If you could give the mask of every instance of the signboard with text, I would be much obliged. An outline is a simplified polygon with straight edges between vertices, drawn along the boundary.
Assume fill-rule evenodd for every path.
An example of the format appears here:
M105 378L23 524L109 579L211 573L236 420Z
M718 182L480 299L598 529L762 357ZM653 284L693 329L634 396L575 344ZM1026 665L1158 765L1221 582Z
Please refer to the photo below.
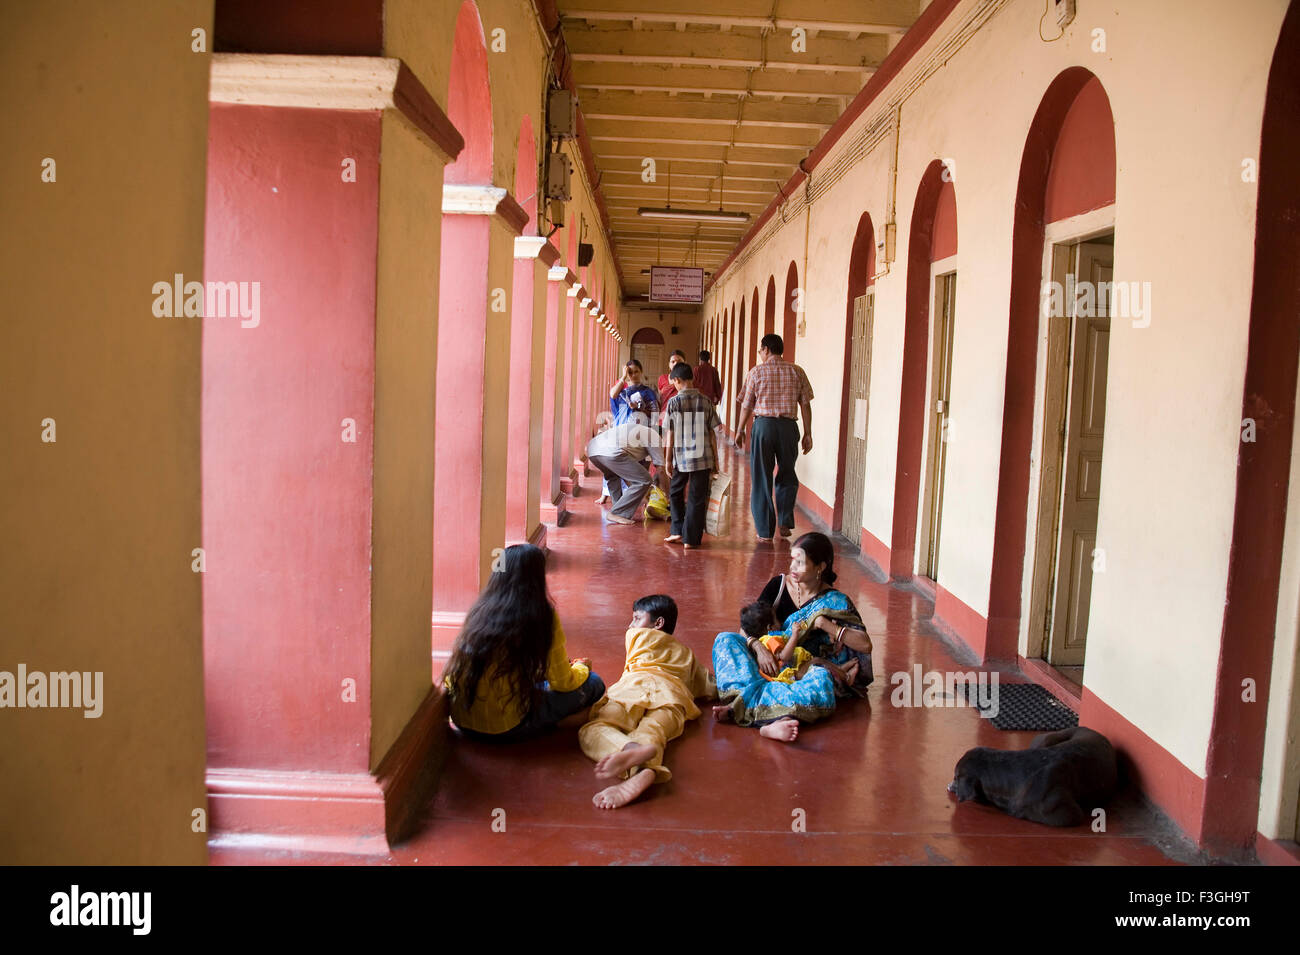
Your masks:
M649 298L651 302L682 303L701 304L703 299L704 272L702 268L652 266Z

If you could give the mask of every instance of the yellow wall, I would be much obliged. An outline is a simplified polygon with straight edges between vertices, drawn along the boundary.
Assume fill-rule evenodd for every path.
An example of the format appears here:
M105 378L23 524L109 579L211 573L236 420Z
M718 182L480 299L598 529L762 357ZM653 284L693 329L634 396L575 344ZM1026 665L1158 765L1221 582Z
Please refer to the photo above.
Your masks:
M439 272L440 239L443 157L391 110L382 119L377 300L371 678L371 767L377 766L430 689L429 624L432 593L431 529L433 525L434 432Z
M987 614L1005 381L1012 218L1025 135L1043 94L1062 69L1081 64L1099 77L1114 111L1117 170L1115 281L1152 282L1154 312L1149 329L1113 322L1098 546L1106 549L1107 569L1093 580L1086 686L1198 774L1204 774L1222 621L1234 493L1255 223L1255 185L1241 182L1241 159L1258 155L1266 76L1286 5L1282 0L1254 0L1231 11L1210 0L1177 4L1088 4L1058 43L1039 40L1040 2L1007 0L950 61L902 103L897 194L897 252L889 274L877 280L863 525L880 540L890 543L898 430L907 249L913 204L922 173L932 159L954 157L959 249L952 382L952 435L949 443L939 584L981 615ZM848 263L858 216L869 210L878 235L889 215L889 140L876 147L812 207L806 270L802 216L795 217L754 253L731 265L705 301L705 315L730 305L775 274L781 290L789 261L799 260L808 330L796 353L814 384L814 451L799 462L800 480L828 504L834 494ZM985 4L966 0L840 142L870 122L941 42ZM1106 52L1093 52L1094 29L1105 30ZM813 172L814 182L832 166L829 160Z
M66 0L45 4L5 4L0 11L0 101L9 135L0 156L0 199L7 221L0 258L7 308L0 332L4 509L0 555L0 670L103 671L103 711L97 720L71 709L0 709L0 861L7 863L172 864L206 862L206 833L192 831L193 809L206 809L200 577L191 571L191 549L200 546L199 477L199 324L193 319L159 319L152 314L152 285L180 271L189 281L202 279L209 57L190 50L193 28L212 29L212 0L177 0L140 19L98 2ZM57 182L40 182L41 160L56 159ZM41 421L55 418L57 442L41 443Z

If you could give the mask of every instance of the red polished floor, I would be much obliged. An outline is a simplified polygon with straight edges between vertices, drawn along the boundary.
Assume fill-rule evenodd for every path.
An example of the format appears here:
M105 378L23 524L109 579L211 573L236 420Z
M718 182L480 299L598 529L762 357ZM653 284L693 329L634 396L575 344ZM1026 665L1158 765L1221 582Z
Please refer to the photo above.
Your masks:
M1000 732L969 708L899 708L891 706L889 674L921 664L924 670L966 670L928 625L931 603L915 593L875 581L852 557L837 556L838 586L853 598L873 638L876 679L866 700L842 702L832 719L804 728L792 746L764 739L750 729L696 720L669 746L665 760L675 777L626 808L602 812L590 800L600 786L575 740L580 717L544 741L511 748L456 740L424 831L383 859L212 849L212 863L359 862L398 864L571 864L701 863L712 864L1167 864L1196 861L1196 853L1169 822L1130 794L1109 807L1105 833L1087 827L1059 830L1011 818L990 808L954 802L945 791L955 763L969 746L1021 748L1036 734ZM732 534L691 553L662 542L667 524L652 521L646 527L606 525L595 502L600 482L588 477L564 527L550 529L549 587L569 638L570 656L589 656L606 683L618 679L623 661L623 635L636 597L661 591L676 598L681 612L676 634L706 662L717 631L738 629L740 608L789 563L788 543L756 544L748 511L748 468L728 449L726 465L735 477ZM799 513L796 534L815 528ZM494 831L493 819L504 820L504 831Z

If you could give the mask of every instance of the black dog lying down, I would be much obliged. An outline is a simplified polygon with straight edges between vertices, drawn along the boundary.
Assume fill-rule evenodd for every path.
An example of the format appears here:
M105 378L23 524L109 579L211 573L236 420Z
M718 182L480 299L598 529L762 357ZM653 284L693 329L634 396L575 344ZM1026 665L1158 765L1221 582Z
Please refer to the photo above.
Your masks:
M1113 794L1117 785L1116 757L1110 742L1101 734L1082 726L1037 736L1024 751L974 748L965 753L956 765L953 782L947 787L962 802L972 799L991 804L1012 816L1054 826L1074 826L1085 822L1093 809L1105 803Z

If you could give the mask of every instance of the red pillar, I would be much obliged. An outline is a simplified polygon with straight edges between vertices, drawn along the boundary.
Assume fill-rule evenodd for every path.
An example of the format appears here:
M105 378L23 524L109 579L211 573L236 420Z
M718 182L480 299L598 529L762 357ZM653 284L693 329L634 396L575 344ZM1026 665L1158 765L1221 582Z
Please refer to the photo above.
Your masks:
M548 268L558 260L558 250L541 236L521 236L515 240L512 309L509 399L509 431L507 453L507 507L506 544L526 542L545 548L546 530L539 518L540 474L543 458L543 433L546 421L544 402L546 367L545 316L536 314L538 301L545 305L549 297Z
M561 463L561 488L567 494L577 495L575 462L576 402L579 360L580 325L578 315L578 302L585 293L577 277L566 292L566 301L561 305L564 309L565 338L566 368L563 385L563 409Z
M577 277L565 266L557 264L549 268L546 302L546 355L543 391L543 425L540 484L540 515L542 522L559 524L566 510L567 498L560 481L567 475L567 467L563 467L566 368L569 364L566 344L568 299L567 291Z
M201 427L204 667L212 840L238 836L244 845L383 854L428 799L422 770L446 735L445 708L425 669L429 604L429 529L432 524L435 295L411 295L426 282L415 266L439 247L437 211L405 231L402 243L380 243L381 225L410 194L438 194L442 165L461 148L460 137L426 91L404 71L373 91L374 110L274 107L276 82L289 70L304 88L321 82L323 101L330 91L313 58L283 64L260 86L254 63L241 66L241 96L255 105L213 105L210 112L204 270L209 281L246 283L254 314L203 318ZM420 159L380 182L379 158L389 150L388 129L401 130L395 152ZM423 136L383 120L383 108L401 108ZM427 312L385 309L392 300L428 301ZM340 177L342 159L354 160L355 181Z
M585 308L581 306L581 299L590 295L590 291L584 288L577 302L574 319L577 331L577 350L578 362L575 371L575 404L572 424L573 444L573 467L575 474L585 474L585 453L590 375L589 349L591 340L589 316L590 301ZM578 485L575 481L575 494Z
M507 496L502 464L506 459L506 447L500 436L508 427L509 345L503 355L500 345L511 338L511 320L500 306L513 276L514 239L527 222L527 214L503 188L486 185L448 183L444 186L439 305L435 503L433 537L433 654L435 670L440 671L491 566L491 549L504 545Z

